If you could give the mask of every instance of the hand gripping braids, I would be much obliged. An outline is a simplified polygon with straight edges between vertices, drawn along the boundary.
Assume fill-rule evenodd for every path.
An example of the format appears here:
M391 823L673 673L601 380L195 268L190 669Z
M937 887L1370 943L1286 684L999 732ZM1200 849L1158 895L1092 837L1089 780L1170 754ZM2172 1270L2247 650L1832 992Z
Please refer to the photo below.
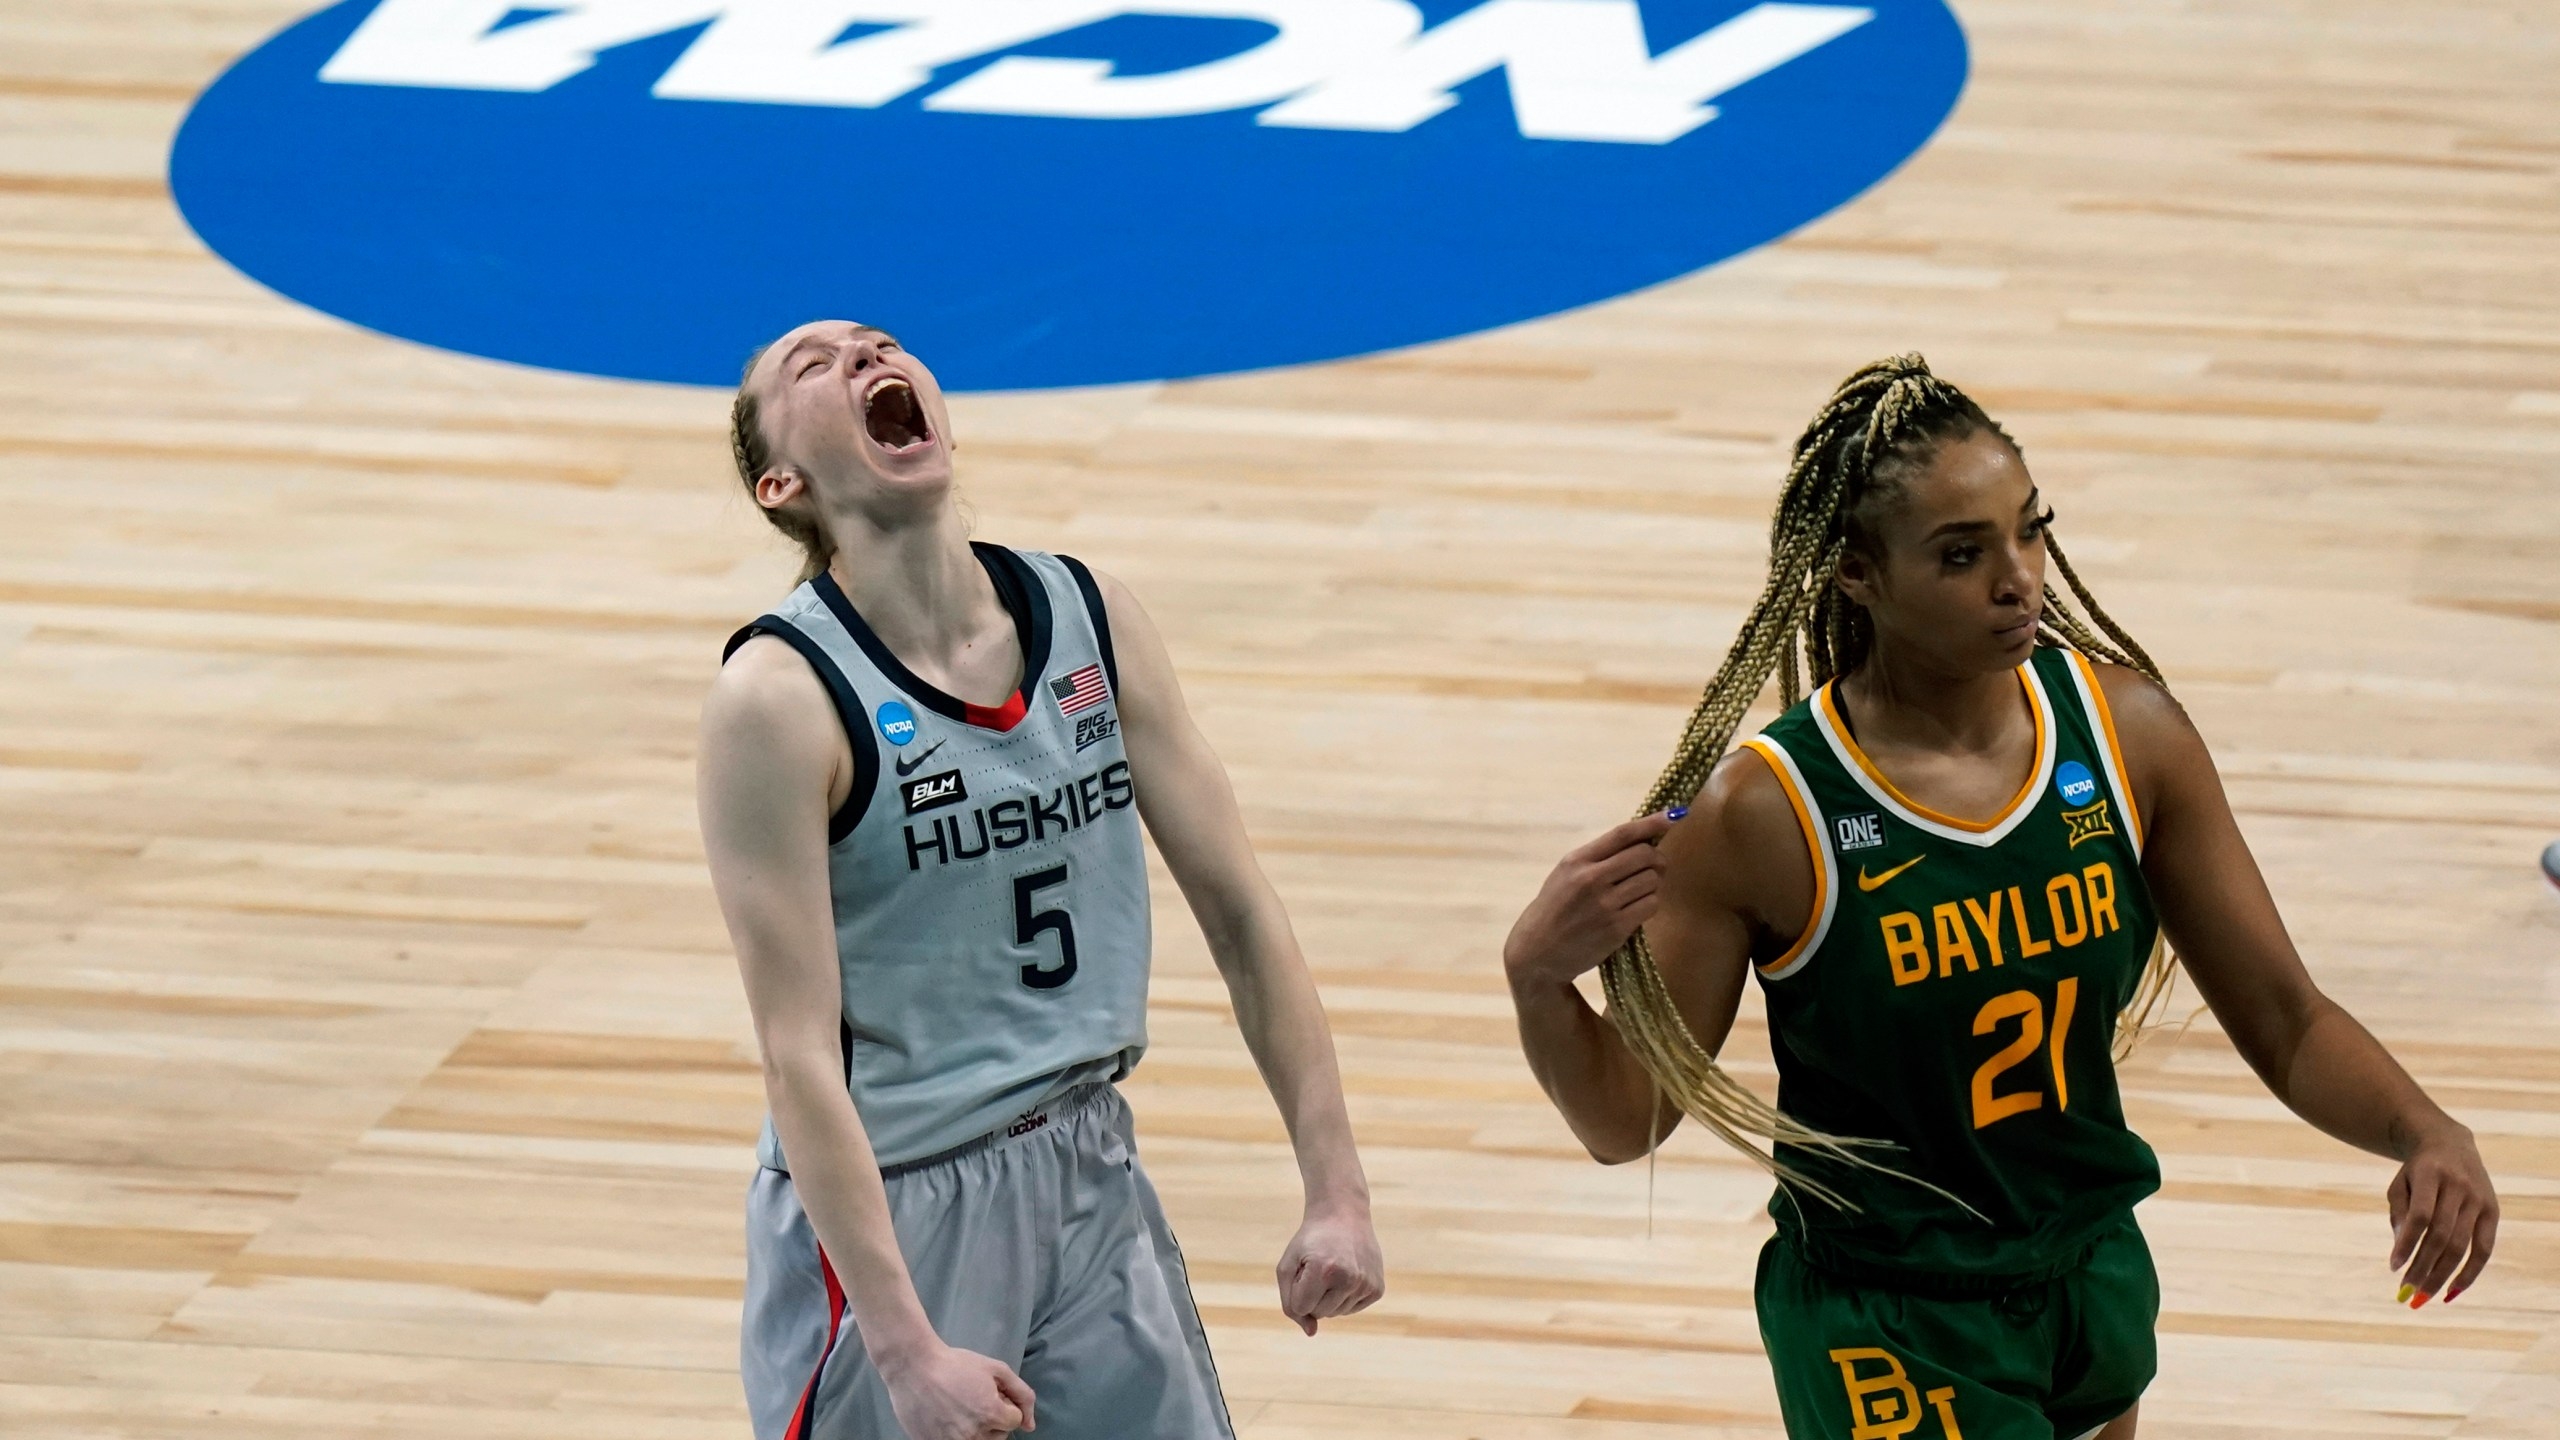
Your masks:
M1921 355L1908 354L1867 365L1846 378L1799 438L1772 525L1766 588L1687 722L1674 754L1637 813L1648 814L1691 802L1726 753L1741 719L1774 675L1785 707L1861 664L1873 645L1871 618L1834 583L1843 554L1853 548L1873 554L1874 521L1907 477L1924 470L1940 446L1984 430L2010 438L1972 399L1931 373ZM1816 1150L1855 1165L1900 1174L1862 1153L1891 1148L1885 1141L1828 1135L1797 1123L1719 1067L1676 1011L1641 928L1601 968L1609 1015L1659 1089L1690 1116L1790 1185L1844 1208L1846 1199L1757 1147L1755 1139ZM2047 550L2079 610L2048 584L2037 639L2136 670L2165 689L2159 671L2143 648L2092 598L2048 529ZM2115 1053L2121 1060L2168 993L2175 957L2159 946L2116 1028Z

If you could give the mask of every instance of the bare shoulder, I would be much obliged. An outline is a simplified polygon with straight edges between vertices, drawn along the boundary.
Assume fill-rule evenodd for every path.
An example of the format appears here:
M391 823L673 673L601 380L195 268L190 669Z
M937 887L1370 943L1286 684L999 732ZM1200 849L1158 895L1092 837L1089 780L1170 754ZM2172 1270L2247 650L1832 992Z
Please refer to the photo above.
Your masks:
M786 642L770 635L751 636L724 664L713 681L704 704L702 724L706 739L784 745L796 750L806 745L823 745L840 726L823 684L805 659Z
M1087 566L1115 631L1133 625L1150 623L1134 591L1114 574L1098 568Z
M1718 762L1691 808L1709 819L1711 828L1739 842L1754 845L1783 840L1795 834L1799 826L1785 790L1766 758L1751 747L1738 745Z
M1693 877L1737 911L1748 914L1786 914L1801 908L1795 898L1810 891L1813 881L1809 852L1795 808L1767 759L1748 746L1738 746L1719 761L1690 807L1690 814L1663 842L1669 867Z
M2167 755L2202 742L2186 710L2166 689L2132 667L2092 659L2092 667L2119 739L2131 754Z
M1136 701L1140 723L1143 728L1147 711L1179 693L1170 657L1154 621L1130 587L1113 575L1095 568L1091 573L1104 604L1124 698Z

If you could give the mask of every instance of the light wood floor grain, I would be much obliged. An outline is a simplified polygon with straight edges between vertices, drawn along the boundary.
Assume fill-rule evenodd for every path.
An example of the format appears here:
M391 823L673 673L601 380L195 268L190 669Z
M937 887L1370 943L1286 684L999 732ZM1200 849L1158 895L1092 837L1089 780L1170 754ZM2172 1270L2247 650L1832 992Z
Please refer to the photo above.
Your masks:
M2248 831L2315 971L2479 1132L2508 1198L2500 1264L2456 1307L2393 1308L2376 1162L2320 1138L2269 1101L2208 1020L2132 1064L2129 1104L2169 1175L2142 1215L2166 1277L2162 1377L2144 1407L2148 1437L2560 1434L2560 904L2532 867L2560 822L2560 35L2544 3L1967 0L1977 74L1957 117L1901 175L1796 238L1706 274L1579 314L1403 355L1232 380L959 403L965 478L984 536L1073 552L1129 580L1160 617L1326 987L1394 1270L1385 1304L1308 1342L1277 1316L1267 1270L1292 1222L1291 1166L1199 943L1166 886L1150 1059L1131 1089L1248 1440L1615 1440L1778 1433L1747 1294L1763 1180L1691 1135L1648 1177L1583 1161L1517 1056L1492 956L1504 924L1554 853L1632 804L1755 589L1783 444L1846 369L1917 347L2017 432L2099 594L2158 654L2216 746ZM745 1018L690 818L692 719L724 632L786 588L791 560L729 489L719 395L538 374L391 343L273 298L207 255L175 215L161 179L168 138L198 86L297 11L292 0L0 0L0 1429L24 1440L743 1436L734 1365L742 1189L761 1098ZM1749 1021L1736 1054L1765 1078L1765 1036Z

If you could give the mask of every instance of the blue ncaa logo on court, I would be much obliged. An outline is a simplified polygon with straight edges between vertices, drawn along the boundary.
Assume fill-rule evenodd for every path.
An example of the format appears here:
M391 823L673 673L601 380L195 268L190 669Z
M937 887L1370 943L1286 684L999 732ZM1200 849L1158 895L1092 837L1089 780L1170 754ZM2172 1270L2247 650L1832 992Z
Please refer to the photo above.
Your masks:
M2097 786L2091 772L2078 761L2065 761L2056 767L2055 782L2057 792L2065 803L2074 806L2085 805L2096 796Z
M904 746L912 742L917 732L912 711L903 702L889 701L880 705L875 712L875 722L883 738L895 746Z
M1916 152L1952 109L1967 76L1966 42L1942 0L1754 4L1746 0L420 0L350 0L290 25L204 92L178 133L171 188L190 225L231 264L285 295L373 330L475 355L609 377L731 385L749 348L814 315L853 316L897 332L956 390L1036 388L1188 377L1360 355L1528 320L1660 284L1786 234L1854 198Z

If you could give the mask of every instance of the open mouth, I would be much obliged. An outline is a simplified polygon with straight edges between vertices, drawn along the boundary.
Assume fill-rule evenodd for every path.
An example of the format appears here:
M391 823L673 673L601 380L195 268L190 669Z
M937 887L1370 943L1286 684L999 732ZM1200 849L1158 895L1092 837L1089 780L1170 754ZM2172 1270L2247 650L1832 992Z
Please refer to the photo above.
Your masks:
M933 435L920 400L913 388L905 381L893 376L881 380L864 395L864 424L869 437L884 450L894 454L911 452L932 443Z

